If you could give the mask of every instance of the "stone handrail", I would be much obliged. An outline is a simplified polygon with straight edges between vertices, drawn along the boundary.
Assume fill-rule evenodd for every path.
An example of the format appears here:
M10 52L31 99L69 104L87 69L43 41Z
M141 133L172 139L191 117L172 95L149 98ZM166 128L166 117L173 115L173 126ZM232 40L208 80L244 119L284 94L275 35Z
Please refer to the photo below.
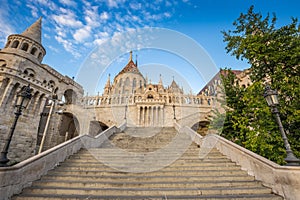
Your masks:
M190 129L185 129L186 133L191 136L195 143L199 144L200 146L205 142L205 146L216 147L222 154L226 156L231 160L241 166L242 169L248 172L248 174L255 177L255 179L261 181L264 186L271 188L273 193L277 194L284 197L284 199L291 200L295 200L299 199L300 195L300 167L294 166L281 166L267 159L244 148L218 135L210 134L205 137L200 136L199 134L194 131ZM174 125L176 129L183 129L180 125L175 122Z
M23 188L27 187L31 185L33 181L37 180L43 175L47 174L48 171L54 168L61 162L68 158L71 155L79 151L82 147L89 148L98 147L103 142L111 135L121 129L113 126L96 136L95 138L88 135L84 135L78 136L74 138L56 146L39 154L10 167L4 167L0 168L0 200L4 200L8 199L12 196L21 192ZM124 129L124 123L119 126Z

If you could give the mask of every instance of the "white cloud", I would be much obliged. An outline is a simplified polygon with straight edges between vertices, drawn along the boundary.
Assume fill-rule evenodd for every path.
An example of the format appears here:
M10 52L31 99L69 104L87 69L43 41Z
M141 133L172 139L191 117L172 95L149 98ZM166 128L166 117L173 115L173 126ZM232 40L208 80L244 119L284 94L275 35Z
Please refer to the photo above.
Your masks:
M100 26L99 17L100 17L98 13L98 6L88 6L90 7L86 7L84 13L85 11L85 18L84 16L86 23L87 21L87 25L93 28Z
M71 0L59 0L59 2L65 5L70 6L76 6L76 5L75 1Z
M142 8L142 4L140 3L133 3L133 2L129 4L130 8L133 10L140 10Z
M86 26L82 28L77 30L76 31L73 35L73 37L75 40L75 41L79 42L83 42L88 38L90 37L91 33L91 27L87 26Z
M118 8L119 6L120 5L124 3L125 3L126 0L107 0L107 4L109 8Z
M101 13L100 18L102 20L108 20L109 19L109 15L108 12L105 11Z
M35 6L31 4L26 4L27 7L31 9L31 15L36 18L38 17L38 8Z
M72 27L76 28L77 27L81 27L83 25L81 21L77 20L76 21L76 16L73 12L69 10L65 10L65 12L64 14L56 15L52 15L52 19L58 24L64 26Z
M68 41L69 40L63 39L63 38L59 36L55 36L55 39L61 44L62 44L65 50L70 53L76 58L79 58L81 55L76 51L75 50L73 46L72 42Z
M6 41L6 37L11 34L16 33L13 27L11 27L9 22L5 19L8 19L8 13L9 7L6 2L2 2L0 9L0 22L1 26L0 33L0 42L4 44Z
M47 47L52 51L56 53L59 53L60 52L59 49L56 48L50 45Z

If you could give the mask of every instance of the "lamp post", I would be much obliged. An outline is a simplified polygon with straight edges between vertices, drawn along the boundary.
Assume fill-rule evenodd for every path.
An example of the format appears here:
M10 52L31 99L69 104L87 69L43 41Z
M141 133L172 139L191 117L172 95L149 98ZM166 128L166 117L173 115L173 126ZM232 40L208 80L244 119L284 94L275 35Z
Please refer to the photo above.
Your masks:
M265 88L264 97L266 100L269 107L271 107L271 111L275 116L275 118L282 136L287 155L285 159L285 161L288 163L285 165L292 166L297 166L300 164L300 160L299 159L295 157L289 143L288 139L286 135L280 118L279 111L277 108L277 106L279 103L278 98L278 94L276 90L272 90L270 86L268 84Z
M175 106L173 103L173 115L174 115L173 119L176 119Z
M7 157L8 150L14 133L16 125L20 115L22 115L22 110L28 106L28 102L29 103L32 96L31 93L31 89L29 85L27 86L25 86L22 90L17 96L17 100L15 106L16 108L17 106L17 111L13 114L15 114L15 118L13 124L10 129L10 131L6 140L5 144L1 153L0 162L0 167L6 167L9 160Z

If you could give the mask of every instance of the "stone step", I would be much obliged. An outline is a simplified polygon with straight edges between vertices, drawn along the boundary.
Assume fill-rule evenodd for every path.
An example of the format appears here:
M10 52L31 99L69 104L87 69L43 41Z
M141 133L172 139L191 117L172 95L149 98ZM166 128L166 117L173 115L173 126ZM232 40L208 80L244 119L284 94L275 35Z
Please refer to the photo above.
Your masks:
M187 176L185 175L181 176L177 176L175 177L171 175L171 176L162 175L152 176L146 175L142 176L134 173L129 176L119 175L108 175L104 176L100 175L92 175L76 176L64 174L58 173L60 174L48 174L42 177L42 179L49 180L55 180L86 181L114 181L119 180L120 182L127 181L138 181L142 182L151 181L159 181L163 180L168 182L177 181L200 181L198 180L205 181L254 181L254 177L246 175L231 175L215 176L199 175Z
M174 180L172 182L152 181L140 182L142 181L129 181L125 182L113 181L71 181L65 180L67 181L55 180L41 180L34 183L33 186L46 187L57 187L80 188L95 188L93 189L102 188L120 188L124 187L139 188L193 188L215 188L230 187L232 188L237 187L242 188L257 187L261 186L261 183L257 181L199 181L193 181L189 182L183 181L181 182Z
M168 169L168 170L161 171L163 170L157 171L149 172L148 171L147 176L172 176L176 177L181 176L197 176L195 175L201 176L199 175L208 176L214 176L235 175L246 175L248 174L244 171L240 170L207 170L203 169L199 170L192 170L178 171L174 170L172 171ZM100 171L100 170L91 171L93 170L86 171L74 170L66 170L58 168L54 170L48 172L49 175L57 175L62 174L66 175L85 176L89 175L90 176L129 176L133 174L135 174L135 176L145 176L145 173L134 173L118 171L104 170Z
M50 171L38 181L33 182L32 186L23 190L22 194L14 197L13 200L40 199L58 200L101 199L205 199L225 200L233 199L278 200L283 198L272 194L271 189L264 187L259 181L255 181L254 177L250 176L237 165L231 161L214 148L210 150L205 158L201 159L199 157L200 147L194 143L186 147L182 146L181 143L189 144L190 140L189 136L182 134L178 134L174 128L127 128L124 132L111 136L109 141L104 142L100 148L95 148L87 150L83 149L58 166L58 167ZM178 137L175 143L172 141L174 137Z
M33 186L24 190L24 194L46 194L53 195L58 194L73 195L77 196L78 195L117 195L115 194L122 195L128 195L132 196L133 195L137 196L142 195L185 195L222 195L245 194L266 194L271 193L271 189L267 188L260 187L238 188L229 188L231 187L223 188L202 188L198 187L192 188L175 188L171 187L165 188L122 188L96 188L98 189L90 188L76 188L54 187L45 187Z
M186 166L187 167L208 167L212 166L213 167L218 166L222 167L233 166L238 166L234 163L229 161L225 162L212 161L194 162L190 162L183 160L178 160L167 166L171 167L175 167L177 166L182 167ZM85 160L73 159L69 159L69 160L60 164L60 166L76 166L89 167L87 166L94 167L99 167L99 168L103 167L107 167L106 165L101 162L101 160ZM120 162L120 166L124 165L124 163Z
M193 200L203 199L210 200L243 200L247 199L252 200L282 200L282 198L278 196L276 196L272 194L252 194L230 195L204 195L206 196L200 195L184 195L179 196L171 195L161 195L153 196L155 195L149 196L150 195L142 196L143 195L137 196L133 196L111 195L112 196L106 195L97 196L93 195L75 195L77 196L71 195L57 195L53 194L50 196L46 194L24 194L21 196L16 196L12 199L15 200L41 200L39 199L48 200L67 200L65 199L72 200L88 200L86 199L93 200L105 199L114 200L126 199L137 200L145 199L152 200L160 200L175 199L188 200L186 199Z
M164 167L165 166L160 166L164 168L161 169L161 171L165 171L169 170L174 171L184 171L191 170L195 171L203 169L216 170L240 170L240 167L238 166L225 166L227 167L221 166L208 166L204 168L199 168L199 166L187 166L189 165L181 166L170 166L171 165ZM86 165L84 166L73 166L62 164L59 168L58 170L67 171L99 171L97 170L104 171L114 171L116 170L106 166L94 166L94 167ZM124 166L123 169L132 168L132 166ZM135 166L134 168L138 168L139 166ZM142 166L140 166L140 167L144 167Z

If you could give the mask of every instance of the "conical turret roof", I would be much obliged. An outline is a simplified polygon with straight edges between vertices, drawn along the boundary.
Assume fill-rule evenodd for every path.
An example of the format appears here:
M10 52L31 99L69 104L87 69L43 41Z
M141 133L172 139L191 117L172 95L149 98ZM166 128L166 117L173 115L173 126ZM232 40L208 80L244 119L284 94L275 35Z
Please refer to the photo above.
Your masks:
M40 18L24 31L24 32L20 35L25 36L39 43L40 45L41 43L41 25L42 19L40 16Z

